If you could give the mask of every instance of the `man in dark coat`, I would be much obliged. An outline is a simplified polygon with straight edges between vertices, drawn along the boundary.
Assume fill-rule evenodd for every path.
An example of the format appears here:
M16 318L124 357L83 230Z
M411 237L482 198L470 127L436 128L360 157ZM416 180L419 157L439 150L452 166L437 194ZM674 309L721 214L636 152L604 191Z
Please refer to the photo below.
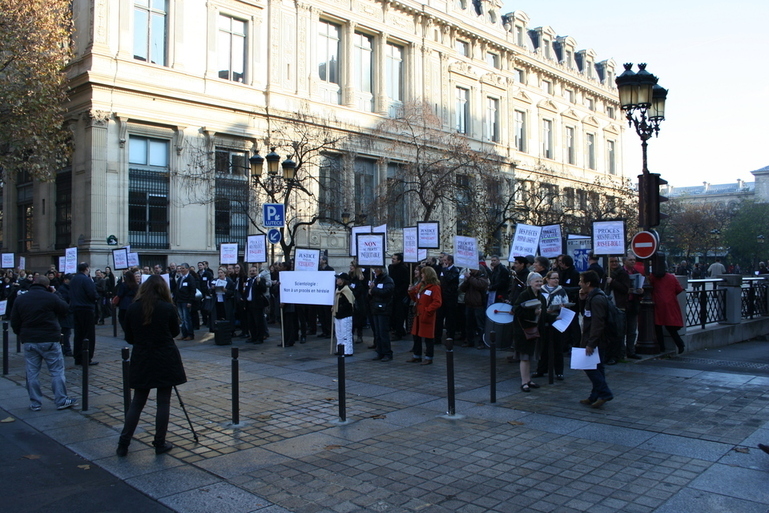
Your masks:
M176 284L174 297L181 322L181 328L182 340L188 341L194 339L194 332L192 322L192 305L195 300L197 285L193 273L190 272L190 266L186 263L182 263L179 267L175 279Z
M528 276L529 272L528 267L529 263L527 258L524 256L515 256L512 264L513 268L513 272L511 274L511 283L509 297L509 302L514 305L521 292L526 289Z
M391 361L393 353L390 342L389 331L389 318L392 312L392 306L394 290L394 283L383 267L372 267L374 275L370 285L369 290L372 324L377 355L374 359L386 362Z
M586 271L580 274L579 291L580 310L583 316L582 338L581 347L585 348L586 355L590 356L594 351L598 350L600 360L596 369L584 370L592 384L592 389L588 398L580 401L580 403L599 409L604 404L613 399L613 395L606 382L604 364L608 348L608 339L606 329L608 318L608 298L599 287L601 281L594 271Z
M441 286L442 304L438 311L436 321L435 344L440 344L442 337L444 325L446 329L446 337L447 341L453 341L455 337L457 325L459 293L459 270L454 264L454 256L446 253L443 257L443 266L438 274Z
M507 267L501 264L499 255L493 255L491 258L491 273L489 287L489 304L491 304L504 301L510 288L510 272Z
M70 282L70 309L73 315L74 333L73 345L75 365L96 365L99 363L93 360L95 348L95 307L98 296L95 284L89 273L90 269L88 263L83 262L77 265L77 272ZM88 339L88 362L82 361L83 343L84 339Z
M408 298L408 290L410 279L408 265L403 262L403 253L395 253L392 257L392 262L388 267L388 273L393 280L395 285L393 301L393 313L391 317L391 329L394 333L396 341L404 337L406 333L405 326L405 321L409 303Z
M11 314L11 326L13 331L24 345L27 388L30 400L29 408L33 411L41 411L42 395L39 380L39 375L43 359L46 362L51 379L57 409L62 410L76 405L77 401L67 396L64 363L60 341L61 331L59 319L66 317L69 309L67 303L50 291L48 278L38 276L25 294L19 296L15 301Z
M626 323L631 316L628 313L630 304L630 296L633 289L631 279L627 271L622 265L621 258L617 256L609 256L609 266L610 270L605 281L605 292L612 297L617 308L626 314ZM641 357L635 354L634 344L635 330L631 332L625 328L623 335L617 344L612 344L610 348L607 363L612 361L616 362L625 358L640 359ZM632 319L634 323L637 322L637 311Z
M563 254L556 258L560 277L560 284L569 296L569 302L576 304L579 290L580 290L579 283L580 276L574 266L574 259L569 255ZM578 316L574 316L571 323L565 333L565 343L569 347L578 347L581 339Z
M460 291L464 292L465 304L466 326L466 340L462 347L471 347L475 344L478 349L486 348L482 340L485 327L485 314L489 281L484 271L480 270L472 270L466 269L464 279L460 287Z
M267 328L265 315L265 308L267 305L267 300L265 296L267 289L266 281L260 276L258 267L252 266L249 270L249 277L246 283L244 294L244 298L246 303L246 317L250 338L246 340L247 343L262 344L266 336Z

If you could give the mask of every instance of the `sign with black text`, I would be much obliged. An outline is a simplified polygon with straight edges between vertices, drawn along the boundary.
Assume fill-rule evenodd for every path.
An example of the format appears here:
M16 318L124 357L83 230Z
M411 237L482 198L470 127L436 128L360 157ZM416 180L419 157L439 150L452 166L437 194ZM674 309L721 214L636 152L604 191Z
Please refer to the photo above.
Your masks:
M358 234L356 239L357 255L357 262L359 266L380 267L385 267L385 234Z

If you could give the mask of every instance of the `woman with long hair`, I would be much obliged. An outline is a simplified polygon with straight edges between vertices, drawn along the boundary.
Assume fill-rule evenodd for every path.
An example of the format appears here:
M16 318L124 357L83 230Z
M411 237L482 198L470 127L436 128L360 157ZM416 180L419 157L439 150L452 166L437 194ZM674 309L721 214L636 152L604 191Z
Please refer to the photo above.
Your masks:
M411 286L408 291L410 298L415 301L416 313L411 332L413 336L413 357L407 362L421 362L421 366L432 364L434 352L434 340L437 311L442 304L442 298L440 282L435 271L432 267L426 266L420 270L421 280L416 284ZM426 344L424 358L422 356L422 338Z
M356 336L355 344L363 343L362 334L367 322L367 294L369 277L364 273L364 269L358 266L355 260L352 260L349 267L349 272L350 280L349 287L352 291L355 299L354 305L353 326Z
M156 454L163 454L174 447L166 441L166 436L170 413L170 403L172 388L187 381L180 354L174 339L180 332L180 320L175 306L172 301L169 287L160 275L151 275L139 288L134 301L128 309L126 316L126 341L133 345L130 364L129 386L134 389L134 395L129 408L116 452L117 456L126 456L128 448L151 389L157 389L157 408L155 422L155 432L153 444Z
M139 287L135 273L129 270L126 270L123 275L123 280L118 284L116 296L118 298L118 319L124 334L126 330L125 323L126 314L129 307L132 303Z
M544 313L548 307L544 296L541 292L544 280L540 274L531 272L527 278L527 287L519 295L514 304L513 340L516 355L520 362L521 385L520 387L523 392L529 392L534 388L541 387L531 380L531 362L534 358L540 336L544 329Z

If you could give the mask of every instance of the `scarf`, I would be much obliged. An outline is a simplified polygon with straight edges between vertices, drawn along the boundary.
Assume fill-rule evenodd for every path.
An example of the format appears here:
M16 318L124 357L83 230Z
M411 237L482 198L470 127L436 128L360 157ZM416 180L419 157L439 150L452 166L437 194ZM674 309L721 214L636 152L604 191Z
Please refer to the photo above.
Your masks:
M344 295L345 297L351 305L354 304L354 297L353 293L350 288L345 284L342 288L337 288L335 292L335 299L333 308L332 313L335 314L337 313L339 305L339 300L341 295Z

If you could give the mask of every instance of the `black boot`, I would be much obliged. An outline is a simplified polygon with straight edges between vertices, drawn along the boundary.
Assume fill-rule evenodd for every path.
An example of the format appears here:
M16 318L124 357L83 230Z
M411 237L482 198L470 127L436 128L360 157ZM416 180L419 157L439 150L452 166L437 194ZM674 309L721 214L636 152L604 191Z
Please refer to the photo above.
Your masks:
M128 444L126 443L119 442L118 446L116 450L116 455L120 457L123 457L127 456L128 448Z
M153 446L155 447L155 451L156 455L159 455L165 453L169 451L174 447L171 443L163 441L164 442L153 442Z

